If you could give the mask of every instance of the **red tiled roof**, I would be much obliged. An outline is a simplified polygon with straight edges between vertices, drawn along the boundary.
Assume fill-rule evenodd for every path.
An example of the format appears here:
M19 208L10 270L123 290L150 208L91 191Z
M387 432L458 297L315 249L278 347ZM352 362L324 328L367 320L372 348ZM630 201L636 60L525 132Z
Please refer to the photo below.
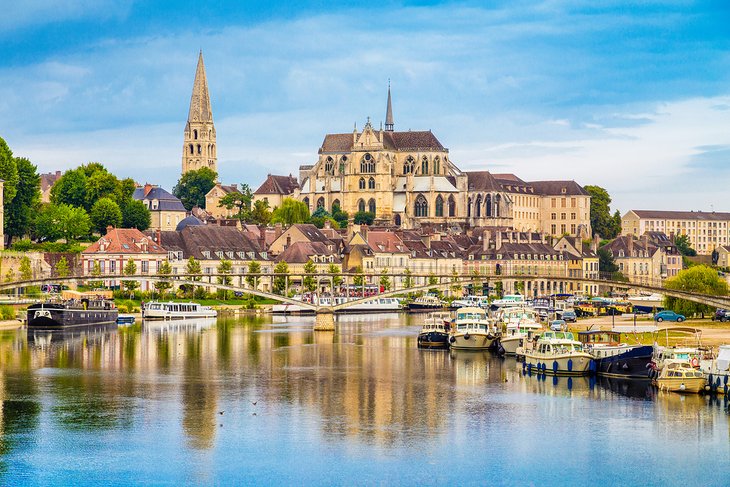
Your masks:
M286 176L268 175L266 180L261 185L253 194L270 194L289 195L293 193L295 189L299 189L299 185L296 179L292 175Z
M341 264L341 260L338 254L329 248L326 244L319 242L296 242L290 246L276 257L276 262L284 261L288 263L297 264L305 264L313 255L322 256L333 257L333 263Z
M122 229L112 228L107 231L107 234L81 252L85 254L100 253L131 254L138 254L142 253L153 254L167 254L166 250L152 240L152 238L145 235L137 229Z
M399 253L407 253L409 250L400 238L394 232L378 231L367 231L367 244L376 252Z

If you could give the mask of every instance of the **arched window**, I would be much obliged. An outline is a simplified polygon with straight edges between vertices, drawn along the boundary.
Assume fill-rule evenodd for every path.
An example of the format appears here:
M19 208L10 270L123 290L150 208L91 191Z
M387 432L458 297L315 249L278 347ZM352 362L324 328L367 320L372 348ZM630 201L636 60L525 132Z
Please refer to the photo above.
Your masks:
M368 181L368 189L375 189L375 180L372 176Z
M332 213L335 213L336 211L341 209L341 205L339 200L337 199L335 199L332 204Z
M475 213L476 218L480 218L482 214L482 195L478 195L475 204L475 209L474 207Z
M433 166L433 174L436 175L440 174L440 159L438 156L434 159Z
M416 217L428 217L428 203L425 197L421 194L419 194L414 204L414 213Z
M486 198L486 207L485 214L488 218L492 216L492 200L491 195L487 195Z
M471 217L472 209L472 199L470 198L468 198L467 205L467 216L468 218Z
M401 224L401 218L400 214L396 214L394 217L394 225L396 226L400 226Z
M303 202L307 207L308 209L309 207L309 198L307 197L306 196L303 200Z
M408 156L405 161L403 167L403 173L406 174L410 174L414 172L415 165L415 161L413 157L412 156Z
M450 195L448 199L448 215L449 217L453 217L455 216L456 204L455 200L453 196L454 195Z
M334 161L332 157L328 157L326 160L325 167L325 174L332 175L334 174Z
M376 213L376 204L375 200L371 198L368 203L368 211L374 214Z
M194 154L194 148L193 144L189 144L189 150L191 155Z
M359 183L359 189L362 190L366 189L366 183L364 178L360 178Z
M367 152L363 157L361 164L361 173L375 173L375 161L373 157Z
M363 199L360 199L358 202L358 211L360 212L364 212L365 210L365 203Z
M426 156L423 156L421 164L421 174L425 175L428 174L429 170L429 165L428 160Z
M202 149L200 144L197 144L197 154L201 154L202 153Z
M318 207L316 208L324 208L325 204L325 202L324 197L319 197L321 198L318 198L316 206Z
M493 210L494 210L493 216L497 218L501 217L500 216L500 209L501 195L497 194L494 199L494 206Z
M443 199L441 195L438 195L435 202L435 216L438 217L442 217L444 216L443 212L444 208L444 203Z
M198 138L198 132L196 128L193 132L194 136L194 139L197 140Z

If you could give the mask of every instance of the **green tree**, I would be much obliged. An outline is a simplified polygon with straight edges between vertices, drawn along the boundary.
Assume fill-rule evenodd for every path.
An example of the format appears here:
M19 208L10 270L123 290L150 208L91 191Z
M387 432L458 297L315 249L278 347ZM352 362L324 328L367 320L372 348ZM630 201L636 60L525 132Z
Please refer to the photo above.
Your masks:
M339 204L333 205L331 215L334 220L338 222L339 228L346 228L348 223L349 216L347 212L342 211Z
M122 223L122 213L118 204L108 197L104 197L97 200L92 206L90 214L90 218L94 229L102 235L104 235L108 226L119 228Z
M64 204L76 207L83 207L86 202L86 183L87 177L85 172L81 166L80 168L67 171L58 179L51 189L51 202L56 205Z
M94 261L90 275L98 279L101 275L101 267L99 261ZM104 284L102 280L93 280L88 283L91 288L96 289L102 288Z
M366 211L358 211L354 216L354 224L361 224L372 225L375 217L374 213Z
M407 267L404 272L405 276L404 277L404 283L403 283L405 288L409 288L413 287L413 279L411 270Z
M285 198L282 202L280 206L273 210L271 221L273 223L280 223L284 225L289 225L301 223L306 223L309 219L309 210L306 204L291 198Z
M17 164L12 152L5 140L0 137L0 177L4 182L3 204L6 209L15 197L19 180Z
M439 281L437 277L432 273L428 275L428 285L431 286L435 286L439 284Z
M684 234L676 237L674 242L677 249L683 256L696 256L697 254L695 250L691 246L690 240L688 235Z
M232 267L232 263L230 260L222 259L217 267L217 273L222 274L216 278L218 283L222 285L230 286L232 282L232 278L230 275L233 269ZM223 299L228 299L229 295L229 290L222 290L217 294L222 295Z
M604 248L600 248L598 251L599 263L599 272L613 273L618 272L619 268L616 264L613 257L611 253L608 249Z
M451 283L452 281L451 290L452 294L457 294L462 286L458 284L459 278L459 274L455 265L453 266L452 267L452 274Z
M16 158L15 161L19 180L17 184L17 188L16 195L10 203L5 205L5 214L4 229L7 241L7 246L11 244L14 237L21 237L29 233L34 216L37 212L40 201L40 177L37 172L37 168L27 158Z
M385 291L389 291L391 288L391 282L390 278L388 274L389 272L388 268L384 268L379 279L379 283L381 288Z
M328 274L330 274L332 278L332 284L334 287L338 287L342 284L343 280L341 273L341 268L337 264L331 263L328 267Z
M165 260L159 267L157 273L158 277L169 277L172 273L172 267L169 260ZM154 283L155 290L159 292L163 297L167 290L172 287L172 283L168 281L158 281Z
M189 211L196 206L201 208L205 208L205 196L215 185L217 177L217 173L208 168L204 167L198 170L194 170L184 173L173 190L173 194L180 199L184 207Z
M190 256L186 265L185 273L190 276L185 279L193 281L201 281L202 268L200 262L192 256ZM196 291L192 285L182 285L181 288L185 294L192 298L195 292Z
M123 269L123 274L126 276L133 276L137 274L137 267L133 259L130 257L125 265ZM140 284L135 280L123 280L122 283L123 288L131 292L133 292Z
M14 274L14 270L11 268L9 268L5 276L5 282L7 283L14 282L15 278Z
M91 221L88 215L84 209L70 206L65 204L46 204L41 206L34 220L34 235L37 241L54 241L64 237L67 241L73 241L84 235L88 235L91 227Z
M257 261L253 261L249 263L247 271L249 275L245 277L246 282L250 288L255 288L257 281L258 277L250 274L257 274L261 273L261 265Z
M266 225L270 222L272 217L272 213L269 207L268 201L264 200L258 200L253 203L250 222L254 224L261 225Z
M314 292L317 288L317 283L315 277L314 277L317 271L317 268L313 261L310 259L305 263L304 270L306 274L303 280L303 286L306 291L310 292Z
M107 171L103 166L99 165L101 167L88 175L85 186L85 202L84 206L89 212L100 199L111 199L118 200L119 194L117 191L119 186L119 181L117 177Z
M20 261L19 269L21 280L26 281L33 279L33 273L30 260L28 256L23 256Z
M709 295L720 296L727 296L728 292L728 283L718 275L717 271L706 265L697 265L681 271L675 276L669 279L665 283L666 289L695 292ZM688 317L698 314L702 315L713 312L713 308L707 305L702 304L678 298L666 296L664 300L665 308L673 310Z
M618 217L618 226L617 228L615 216L611 217L610 208L611 198L607 191L602 187L591 185L583 187L591 195L590 208L590 219L593 235L597 234L606 239L614 239L620 232L620 214Z
M274 267L274 274L282 274L274 277L272 289L275 294L284 295L286 288L287 276L285 276L289 274L289 269L288 265L285 261L281 261Z
M359 287L363 286L364 282L364 275L363 271L362 266L357 266L354 270L353 284Z
M251 210L253 194L250 188L247 184L241 184L241 191L234 191L227 194L220 199L218 206L220 207L224 207L229 210L236 210L233 216L243 222L250 222L252 217Z
M147 230L151 224L151 216L150 212L143 202L132 198L127 198L121 201L120 207L122 214L122 226L125 228L135 228L141 231Z
M55 272L56 276L61 278L69 276L70 271L69 267L68 262L65 256L63 256L56 262L55 267Z

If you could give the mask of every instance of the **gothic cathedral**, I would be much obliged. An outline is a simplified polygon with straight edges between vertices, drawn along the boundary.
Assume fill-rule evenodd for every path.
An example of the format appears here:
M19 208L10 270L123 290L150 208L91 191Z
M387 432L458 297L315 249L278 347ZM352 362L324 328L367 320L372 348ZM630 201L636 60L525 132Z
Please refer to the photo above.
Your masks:
M182 174L192 170L197 170L203 167L207 167L217 173L217 159L216 136L202 52L200 51L191 98L188 118L185 128L182 161Z

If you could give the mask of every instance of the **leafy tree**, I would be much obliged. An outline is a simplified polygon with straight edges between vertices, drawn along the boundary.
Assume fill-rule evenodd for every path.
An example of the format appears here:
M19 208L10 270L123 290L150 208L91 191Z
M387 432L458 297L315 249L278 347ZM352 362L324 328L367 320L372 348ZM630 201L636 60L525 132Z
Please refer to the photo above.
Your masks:
M70 271L69 267L68 262L65 256L63 256L56 262L55 267L55 272L56 276L61 278L69 276Z
M286 275L289 274L289 269L288 265L285 261L281 261L274 267L274 274L282 274L274 277L273 282L273 291L275 294L284 295L286 289L286 285L287 279Z
M617 266L611 253L608 249L604 248L600 248L598 251L599 263L599 272L616 273L620 268Z
M253 203L250 222L255 224L262 225L266 225L270 222L272 217L272 213L269 207L268 201L262 200L258 200Z
M118 197L120 194L116 194L119 184L117 177L110 173L102 166L100 169L96 170L87 176L85 188L85 202L84 206L89 212L99 200Z
M452 294L457 294L462 286L458 284L459 278L459 274L455 265L453 266L452 267L452 274L451 283L452 281L451 290Z
M607 191L603 188L598 186L589 185L584 188L591 195L590 210L590 219L593 235L597 234L604 238L611 239L615 238L620 232L621 226L621 219L618 213L612 217L610 211L611 198ZM618 214L618 221L615 219Z
M21 280L26 281L33 279L33 274L30 260L28 256L23 256L20 261L19 269Z
M319 228L323 228L328 220L332 228L339 228L339 223L331 217L331 215L322 207L318 207L315 211L310 217L309 222L313 224Z
M99 261L94 261L90 275L98 279L101 275L101 267ZM103 287L103 280L95 280L88 282L89 286L93 289L97 289Z
M54 241L64 237L67 241L75 240L84 235L88 235L91 227L91 221L88 215L84 209L70 206L65 204L44 204L40 209L34 220L34 235L37 241Z
M86 186L87 176L82 166L79 168L67 171L58 179L51 189L51 202L57 205L64 204L77 207L83 207L86 202Z
M235 191L227 194L220 199L218 207L224 207L229 210L235 210L234 218L236 218L243 222L250 222L251 218L251 209L253 197L253 194L250 188L247 184L241 184L241 191Z
M215 185L217 173L207 167L200 168L202 169L189 171L183 174L173 190L173 194L180 199L184 207L189 211L196 206L201 208L205 208L205 196Z
M717 271L706 265L697 265L681 271L675 276L666 281L665 286L668 289L695 292L709 295L724 296L728 294L728 283L718 275ZM674 310L675 312L689 316L700 314L710 313L714 310L710 306L678 298L666 296L664 302L665 308Z
M257 274L261 273L261 265L257 261L253 261L249 263L248 270L248 274ZM256 285L257 277L253 275L247 275L245 279L249 287L254 288Z
M314 292L317 288L317 283L315 277L314 277L317 272L317 268L313 261L310 259L305 263L304 270L306 275L303 279L303 286L306 291L310 292Z
M364 211L358 211L354 216L354 224L361 224L372 225L375 217L375 213Z
M124 267L123 272L124 276L132 276L136 275L137 271L137 267L133 259L130 257ZM123 280L122 285L125 289L131 292L135 290L140 284L135 280Z
M438 279L432 272L428 277L428 285L430 286L434 286L439 284L439 280Z
M3 203L6 209L15 197L19 180L17 164L12 152L5 140L0 137L0 179L4 180L4 185Z
M190 256L186 265L185 273L191 276L185 279L189 280L196 281L201 281L202 268L200 262L192 256ZM181 288L186 295L193 297L195 291L192 285L182 285ZM202 287L198 288L202 290Z
M228 274L232 274L232 263L230 260L222 259L217 267L217 273L222 275L217 277L217 283L223 285L230 286L232 282L232 277ZM222 295L224 299L228 299L228 290L221 290L223 291L218 293Z
M142 201L136 200L132 198L127 198L122 201L120 207L122 214L122 226L125 228L135 228L141 231L143 231L149 228L151 224L151 216L150 212Z
M172 267L169 260L164 260L158 269L157 275L161 277L166 277L172 275ZM172 287L172 283L168 281L159 281L154 283L154 287L160 294L164 296L165 292Z
M338 222L339 228L346 228L348 223L349 216L347 212L342 211L338 204L333 205L331 215L334 220Z
M354 269L355 275L353 278L353 284L358 287L363 286L364 282L364 276L362 266L358 266Z
M696 250L691 247L689 236L685 234L675 237L675 245L680 253L684 256L697 256Z
M411 270L407 267L404 272L405 275L404 280L404 286L405 288L409 288L413 287L413 279Z
M5 276L5 282L14 282L15 279L14 274L14 270L11 268L9 268Z
M15 196L11 202L5 205L5 216L4 229L7 240L7 244L10 245L14 237L21 237L29 233L34 216L37 211L40 200L40 177L37 172L37 168L27 158L16 158L15 160L18 176L17 191Z
M338 287L342 284L343 280L342 276L340 275L341 271L340 267L336 264L332 263L328 267L328 272L332 277L332 283L334 287Z
M300 223L306 223L309 219L309 210L306 204L291 198L286 198L282 201L282 205L273 210L271 221L273 223L281 223L284 225L290 225Z
M382 271L379 281L380 287L382 287L384 291L389 291L391 288L391 281L389 276L388 275L389 271L386 267Z
M110 226L117 228L121 226L122 222L122 212L118 204L108 197L104 197L97 200L91 209L90 216L94 229L101 234L105 234L106 228Z

